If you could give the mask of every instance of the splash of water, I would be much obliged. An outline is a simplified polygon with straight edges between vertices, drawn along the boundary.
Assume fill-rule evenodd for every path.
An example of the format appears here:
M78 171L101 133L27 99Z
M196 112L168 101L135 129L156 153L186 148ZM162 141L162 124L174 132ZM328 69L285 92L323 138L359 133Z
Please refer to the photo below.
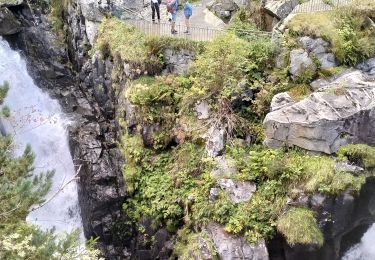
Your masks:
M375 237L375 224L373 224L367 231L362 238L360 243L359 243L348 250L343 257L342 260L371 260L375 259L375 249L374 245Z
M14 149L15 155L18 156L22 154L27 144L31 145L32 149L36 156L34 174L54 170L55 172L52 182L52 187L46 197L47 200L53 197L46 205L30 213L27 217L27 221L37 225L45 230L54 228L57 233L69 232L75 229L82 230L82 225L78 203L77 185L75 181L70 181L75 177L76 173L69 148L67 127L69 124L69 119L65 117L58 102L50 98L48 94L44 92L36 86L27 71L25 62L17 52L11 49L9 45L0 37L0 85L5 81L9 82L10 88L4 103L11 109L11 116L3 121L3 130L13 137Z

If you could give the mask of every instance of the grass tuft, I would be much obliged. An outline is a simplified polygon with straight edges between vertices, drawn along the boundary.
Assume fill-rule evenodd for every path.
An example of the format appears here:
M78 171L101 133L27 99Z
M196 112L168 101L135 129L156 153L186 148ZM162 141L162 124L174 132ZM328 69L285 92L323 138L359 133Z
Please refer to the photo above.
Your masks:
M322 246L324 242L324 237L317 224L316 220L314 216L314 212L308 209L300 208L296 208L292 207L294 208L290 208L286 214L280 217L277 223L277 228L286 238L289 245L304 244L315 244L319 246Z

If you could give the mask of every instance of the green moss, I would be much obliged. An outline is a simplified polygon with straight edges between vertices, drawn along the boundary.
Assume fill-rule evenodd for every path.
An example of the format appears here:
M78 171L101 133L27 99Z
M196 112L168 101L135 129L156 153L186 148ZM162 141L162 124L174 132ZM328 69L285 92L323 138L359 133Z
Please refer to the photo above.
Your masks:
M312 92L309 86L305 84L301 84L291 88L292 89L289 89L288 93L292 99L298 101L303 99L312 93Z
M280 217L277 223L277 229L286 237L288 244L292 246L298 244L314 244L322 246L324 242L324 237L317 224L316 220L314 216L314 212L308 209L300 208L290 208L285 215Z
M344 146L340 147L337 153L341 159L346 159L352 162L365 168L366 171L373 172L375 171L375 148L364 144L351 144Z
M319 73L319 77L325 79L330 77L334 75L342 72L346 70L348 68L341 66L337 67L325 68L320 68Z
M219 259L216 251L210 237L207 233L203 231L199 233L193 233L187 229L183 229L178 232L179 239L176 244L175 247L174 255L180 259L184 260L197 259L206 259L202 253L202 249L210 253L210 259L217 260Z

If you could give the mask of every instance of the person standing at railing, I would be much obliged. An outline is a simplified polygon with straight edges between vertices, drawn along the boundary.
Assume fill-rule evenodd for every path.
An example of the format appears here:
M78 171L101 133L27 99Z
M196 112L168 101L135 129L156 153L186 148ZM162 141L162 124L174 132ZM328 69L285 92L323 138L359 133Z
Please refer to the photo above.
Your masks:
M189 20L192 14L192 6L189 2L189 0L188 0L185 2L184 9L185 23L186 27L186 31L183 33L190 34L190 20Z
M167 3L167 10L170 14L171 12L171 32L172 34L176 34L178 33L176 29L175 29L177 17L178 8L179 4L178 0L168 0Z
M161 0L151 0L152 17L152 22L155 23L156 23L155 20L155 13L156 11L157 19L158 19L158 23L160 23L160 8Z

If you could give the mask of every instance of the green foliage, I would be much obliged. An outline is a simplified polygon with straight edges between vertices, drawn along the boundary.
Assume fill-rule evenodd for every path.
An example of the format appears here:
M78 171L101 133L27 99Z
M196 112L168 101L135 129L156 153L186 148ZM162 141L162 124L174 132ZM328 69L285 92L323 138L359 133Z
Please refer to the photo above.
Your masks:
M259 86L259 91L256 96L256 98L253 105L253 109L260 118L264 118L267 113L269 112L271 103L273 96L279 93L287 91L297 85L288 81L288 69L286 68L281 70L275 70L271 73L270 77L276 78L273 82L268 82L263 84Z
M315 244L319 246L322 246L324 242L324 237L317 224L316 220L314 216L314 212L308 209L300 208L296 208L292 207L282 216L279 219L277 223L277 229L286 237L288 244L292 245L301 244Z
M264 18L264 12L261 5L260 1L253 1L251 5L246 8L242 8L236 12L232 18L231 19L230 25L230 29L233 29L237 31L246 30L267 30L266 25ZM238 34L241 35L241 33Z
M169 144L173 130L179 111L179 105L181 97L186 90L185 87L189 80L180 76L168 75L170 76L160 76L155 78L147 77L141 77L140 79L133 81L131 85L127 90L125 94L126 98L134 105L136 120L140 123L140 127L144 127L153 126L154 132L151 139L153 147L157 149L165 148Z
M204 46L202 43L196 42L190 40L171 37L163 37L147 36L138 30L133 26L126 23L117 18L107 18L102 21L99 30L98 38L94 48L99 51L106 57L120 57L123 62L129 63L135 68L140 68L147 71L150 74L154 74L161 71L163 64L163 54L165 49L170 49L174 50L179 49L184 49L199 53L203 50Z
M9 84L6 80L3 84L4 85L0 85L0 104L2 104L8 92L9 88Z
M375 34L368 22L367 17L374 17L374 13L375 7L373 2L364 3L361 1L355 1L355 3L341 7L334 11L317 13L301 14L292 19L289 24L290 31L294 35L309 35L317 37L322 37L331 43L333 52L341 63L352 66L365 59L369 58L375 54Z
M26 222L26 217L31 206L42 202L42 198L46 195L51 185L52 171L32 178L31 172L33 168L34 155L31 150L30 146L26 147L23 155L17 158L12 158L12 140L8 137L0 137L0 224L0 259L52 259L97 259L99 252L90 246L88 250L78 250L78 245L79 241L78 232L74 232L63 236L57 236L51 231L46 232Z
M362 166L366 170L374 173L375 169L375 148L364 144L351 144L344 146L340 147L337 153L341 159L345 159L350 161L358 165Z
M312 64L306 68L304 68L302 72L297 75L296 76L294 79L295 82L299 84L307 84L313 80L314 79L316 75L317 67L315 64Z
M1 111L3 116L6 117L10 117L11 112L10 111L9 107L8 106L4 106L2 109L2 111Z
M235 93L239 91L239 82L244 79L250 82L256 82L261 80L262 72L267 66L272 52L272 48L269 40L260 39L250 43L235 36L235 35L228 33L217 38L206 46L206 51L199 55L194 65L191 79L192 83L192 87L189 92L185 97L186 102L191 103L197 100L211 97L222 98L229 98Z
M178 232L179 239L176 244L174 254L179 259L183 260L198 259L205 259L202 253L201 247L205 247L210 254L212 260L219 260L216 251L212 243L211 239L207 233L203 231L199 233L193 233L187 229L183 229Z
M43 198L50 189L53 172L49 172L33 176L32 172L35 156L32 151L30 146L27 146L21 156L14 158L12 151L13 145L11 137L5 137L0 135L0 250L0 259L39 259L43 260L72 259L98 259L99 251L94 249L94 241L89 241L88 248L83 250L79 248L80 244L79 231L74 232L60 236L55 235L53 231L42 231L37 227L26 222L26 218L32 205L37 205L43 202ZM9 86L6 81L4 86L0 87L1 101L5 98ZM10 111L8 107L3 107L2 112L3 116L10 116Z
M116 18L108 18L103 20L100 26L99 31L97 42L95 47L99 50L106 56L110 54L113 56L119 55L123 61L128 62L133 62L137 64L140 64L148 62L156 62L154 61L147 61L148 57L148 53L146 48L144 48L146 39L145 35L139 32L135 27L131 26Z
M63 30L64 22L64 12L70 0L48 0L48 1L50 8L50 15L49 17L53 27L59 32L61 32Z
M169 37L167 36L160 37L152 36L148 36L146 39L145 46L149 49L151 54L157 56L163 55L163 53L165 49L176 50L187 50L191 51L195 53L201 53L203 52L205 48L205 44L202 42L198 42L194 41L184 38Z

